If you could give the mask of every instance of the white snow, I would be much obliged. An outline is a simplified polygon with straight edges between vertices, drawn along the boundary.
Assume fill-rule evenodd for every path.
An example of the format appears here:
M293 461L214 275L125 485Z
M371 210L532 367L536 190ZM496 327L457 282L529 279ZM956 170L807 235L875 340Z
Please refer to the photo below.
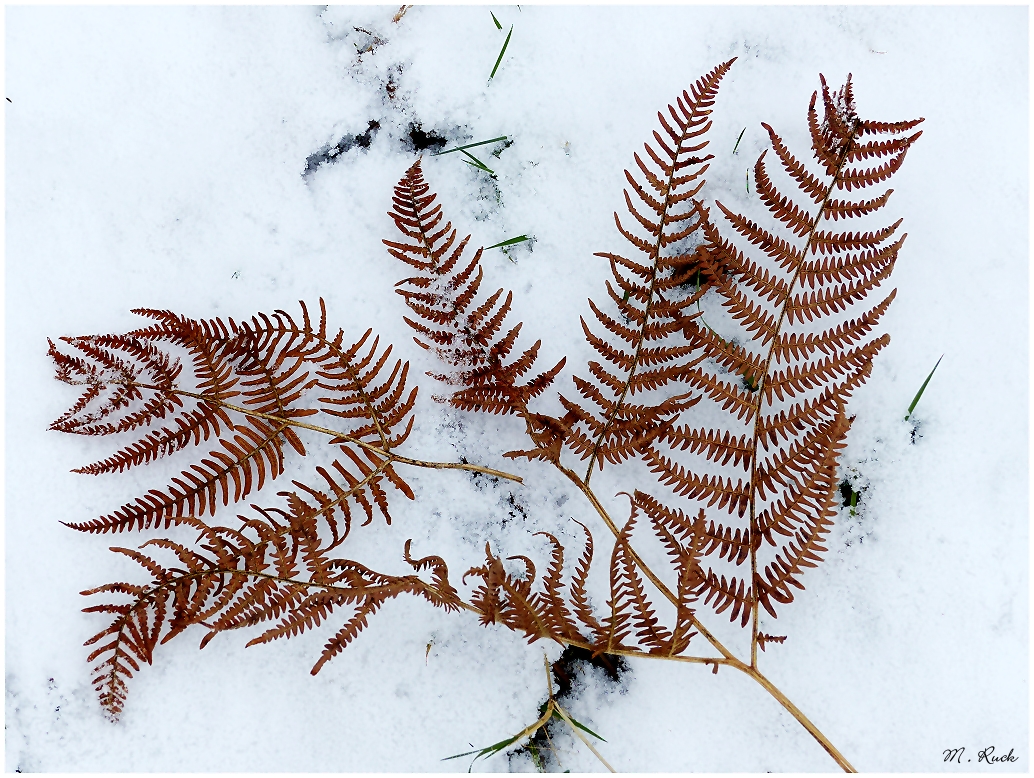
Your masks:
M656 126L656 113L706 71L735 55L713 115L709 198L746 209L745 171L768 145L765 120L796 150L806 143L805 111L821 71L833 86L853 72L859 113L880 120L926 119L885 210L910 233L891 281L900 291L883 325L893 339L850 408L856 419L843 464L869 485L856 518L843 511L828 557L771 629L790 638L761 655L761 668L859 769L867 771L1028 770L1027 392L1028 47L1026 7L413 7L395 24L396 7L10 7L6 9L6 770L11 771L464 771L468 762L441 758L500 740L532 722L545 695L543 650L554 660L560 649L409 599L389 603L354 644L313 678L308 672L336 623L291 640L244 650L248 636L227 632L199 653L194 632L165 645L133 680L123 720L110 724L95 701L83 642L101 627L78 591L139 573L106 548L137 545L150 535L90 536L58 523L91 519L158 485L183 459L97 479L68 472L115 449L111 442L46 431L75 397L54 380L45 338L127 330L140 324L130 307L168 308L196 318L235 317L326 299L331 323L356 338L370 326L412 364L411 379L421 386L417 426L406 447L413 456L502 467L525 476L527 485L476 488L466 473L413 472L417 501L395 500L392 524L355 529L346 552L375 568L402 572L402 543L446 557L455 584L490 540L494 551L543 555L545 543L531 532L561 527L574 558L581 538L568 517L592 521L590 505L543 464L511 463L500 454L527 445L517 421L451 411L430 400L443 387L422 374L437 364L413 343L394 284L405 272L384 250L392 188L416 157L399 142L414 121L459 143L507 135L514 143L497 157L478 154L498 175L498 191L456 155L424 158L424 173L454 225L480 246L529 233L535 245L485 252L486 285L511 288L524 343L542 338L541 366L569 358L558 388L568 393L591 354L578 321L603 297L608 269L592 252L623 248L611 214L623 210L624 172ZM570 711L607 739L600 752L620 771L833 771L836 766L814 740L758 686L736 672L634 658L619 690L590 675ZM368 149L352 148L303 177L307 158L365 130L372 119L381 125ZM603 770L584 746L565 734L556 743L565 770ZM608 470L593 484L619 516L628 508L615 493L633 482ZM943 361L915 412L918 434L901 417L940 354ZM528 758L477 761L474 770L535 769ZM1019 760L989 767L976 757L988 745ZM514 32L495 79L487 79L510 25ZM943 750L962 747L964 765L944 765ZM602 526L596 536L598 561L611 548ZM303 459L288 476L307 477L313 465ZM279 482L251 502L273 503Z

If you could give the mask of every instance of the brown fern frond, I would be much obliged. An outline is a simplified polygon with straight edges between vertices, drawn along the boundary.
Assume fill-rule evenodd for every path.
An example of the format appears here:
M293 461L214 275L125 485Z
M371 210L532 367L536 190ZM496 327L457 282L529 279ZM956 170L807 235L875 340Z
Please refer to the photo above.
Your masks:
M247 643L248 647L273 641L282 638L294 636L317 627L328 618L337 606L349 604L362 599L358 593L339 593L335 591L320 590L305 597L298 603L293 605L276 626L267 630ZM366 621L361 621L363 627Z
M664 436L665 442L670 443L673 450L676 449L704 454L714 462L725 465L732 461L734 466L742 464L745 469L749 467L749 463L753 452L745 435L733 438L728 431L721 432L706 428L690 429L685 426L679 426L668 431Z
M147 542L139 549L113 549L140 564L152 579L148 585L113 583L85 591L83 595L128 595L130 603L105 603L84 608L85 612L112 614L113 621L89 640L86 645L103 644L92 650L88 661L96 662L94 682L107 713L117 719L125 701L127 680L153 659L153 650L196 624L209 629L200 646L204 647L220 632L272 621L278 622L247 645L254 645L288 637L320 625L339 607L352 606L353 614L327 644L313 672L337 655L361 630L384 602L405 593L418 596L445 610L457 610L461 600L449 582L447 566L439 556L412 559L407 541L403 558L416 572L431 571L429 583L416 575L395 576L378 573L353 560L330 558L314 534L315 522L279 509L257 509L259 516L245 519L241 529L208 526L198 519L188 518L183 521L200 532L194 547L160 537ZM158 561L155 552L174 554L180 565L171 567ZM304 561L304 570L299 569L296 560Z
M550 568L544 580L544 590L534 591L536 572L535 564L526 556L513 556L509 560L520 560L526 569L523 576L515 576L506 572L501 558L494 555L486 543L486 562L484 566L471 568L464 576L464 581L469 576L480 578L482 582L475 591L470 602L481 617L481 624L499 623L515 631L522 631L530 643L543 638L551 639L562 643L570 639L584 643L589 642L580 632L561 592L561 575L563 563L562 547L554 536L541 532L547 536L553 548ZM591 537L572 583L572 601L577 615L588 625L596 622L587 603L584 587L588 565L591 560Z
M647 648L650 653L660 653L671 648L672 633L660 623L643 583L643 579L631 554L628 542L633 524L631 518L615 545L614 553L617 561L616 570L619 582L616 587L612 576L612 596L615 600L622 596L632 611L632 627L636 629L636 636L640 644Z
M479 579L468 604L452 585L442 556L414 557L408 539L401 558L412 574L394 575L330 553L347 539L356 520L369 525L379 513L389 525L392 490L415 497L395 465L465 469L520 481L516 476L471 464L420 461L395 453L413 430L416 390L408 387L409 367L369 330L354 342L329 329L322 299L318 319L279 310L244 320L194 320L165 310L139 309L151 323L126 334L62 338L67 354L50 341L58 379L83 390L51 429L93 436L119 434L131 438L120 450L77 471L92 474L118 472L208 444L171 483L92 521L68 526L96 533L176 525L197 531L196 542L157 536L136 549L113 548L142 567L148 583L114 582L82 593L106 599L83 610L108 616L108 624L87 641L94 685L110 717L123 711L128 680L154 658L155 648L200 625L202 649L221 632L262 625L248 647L287 638L338 620L311 671L315 675L354 641L389 600L411 594L447 611L472 609L482 621L593 654L636 654L737 668L759 683L803 724L847 770L851 765L757 669L757 648L786 640L760 631L760 608L773 617L803 586L804 572L821 561L837 510L838 464L851 423L845 406L890 338L877 330L895 292L869 300L889 279L904 241L900 220L880 225L891 191L884 186L920 135L914 122L872 122L857 116L851 80L832 93L823 79L806 112L814 160L801 161L766 123L774 154L761 154L753 169L761 216L736 213L717 202L715 221L702 201L710 113L731 60L713 69L658 116L659 127L625 173L624 215L613 214L627 251L598 253L610 266L603 303L588 300L596 323L581 322L586 340L599 356L574 381L577 399L560 396L563 418L533 412L528 404L553 384L566 362L537 373L541 341L519 346L522 324L510 321L513 292L484 293L481 257L445 218L416 162L395 187L391 216L401 237L384 246L414 274L398 283L418 345L434 352L449 366L444 374L427 373L454 388L448 401L454 408L521 416L533 446L503 455L553 463L585 495L615 538L609 564L609 597L597 616L587 593L594 538L584 524L585 544L565 587L565 547L554 533L541 532L548 557L540 583L532 557L496 555L486 542L484 562L463 576ZM231 528L206 519L282 476L290 453L306 456L300 429L328 436L336 458L316 468L317 482L294 481L279 507L257 507ZM588 484L595 469L639 459L669 493L664 500L636 488L629 517L620 529ZM698 616L706 609L752 628L749 664L726 649ZM633 532L642 513L671 566L664 581L633 547ZM560 462L565 447L588 463L584 480ZM722 656L683 656L698 633ZM720 324L703 304L724 308ZM334 429L309 423L319 413ZM658 592L675 608L659 611ZM563 715L551 690L549 704Z
M836 458L843 447L850 424L841 411L833 420L816 428L813 432L779 455L766 461L767 468L758 470L758 479L767 485L769 495L775 494L778 498L762 510L756 519L758 544L763 536L773 547L779 545L773 532L789 537L802 527L814 522L824 522L836 513L831 508L839 481L836 476Z
M570 597L574 613L582 624L590 630L593 644L599 644L604 636L604 629L593 613L589 603L586 591L586 584L593 556L593 544L591 534L586 526L573 519L585 532L586 537L584 550L576 566L570 589Z
M904 237L897 235L900 219L880 229L831 231L819 228L824 219L842 222L878 216L889 200L889 189L861 200L834 199L835 190L860 190L880 184L896 170L919 134L863 143L865 133L902 134L916 123L867 123L858 117L849 80L835 95L822 80L823 119L819 120L816 91L808 109L808 123L818 174L790 152L774 129L764 124L783 171L798 191L786 193L770 173L763 153L755 166L756 191L774 221L770 229L717 203L725 227L706 219L703 228L707 241L700 254L721 303L743 335L733 348L694 318L684 319L684 336L711 359L683 373L683 383L725 412L725 424L700 430L677 427L654 439L645 458L659 478L680 496L729 516L692 532L687 515L637 493L636 501L661 528L684 541L699 540L706 604L746 626L760 605L774 616L776 603L790 602L803 570L818 561L833 514L837 456L849 426L844 409L846 401L870 373L873 360L890 338L873 332L895 294L849 318L889 277ZM667 451L689 451L702 465L687 464ZM862 159L876 161L866 170L851 164Z
M739 478L734 485L732 480L716 476L699 475L678 464L675 460L658 455L654 450L647 452L647 461L652 472L658 474L661 483L671 486L674 492L688 498L707 501L707 507L712 507L717 503L718 509L724 509L728 506L730 512L734 511L742 517L749 507L750 485Z
M650 519L655 531L661 538L676 561L681 563L682 555L689 549L700 558L718 550L720 559L727 559L738 566L749 556L750 547L747 532L738 528L726 527L712 520L708 526L705 520L705 513L702 508L693 520L681 510L671 509L655 498L637 490L634 495L634 505L643 510Z
M131 603L119 604L107 603L83 608L83 612L114 614L114 619L110 624L85 642L84 646L91 646L106 640L103 644L92 650L87 659L90 664L100 659L94 667L91 682L98 693L102 707L113 720L118 718L124 706L127 692L127 683L144 663L151 665L154 651L165 623L170 591L162 586L141 586L122 583L115 583L84 591L82 595L109 594L127 595L134 599ZM147 556L129 549L112 549L128 556L145 568L157 581L164 582L168 576L167 571Z
M73 470L72 472L96 475L104 473L122 472L130 467L148 463L191 445L198 446L202 440L207 441L212 434L218 436L220 432L218 414L213 414L207 409L193 409L173 419L179 428L175 430L167 426L158 431L148 433L141 440L131 444L113 455L97 462Z
M559 463L563 443L572 433L570 425L576 418L573 414L568 414L559 419L547 415L529 412L525 417L528 433L536 447L529 450L517 450L504 453L504 457L511 458L526 457L530 460L537 459Z
M676 336L683 332L685 319L699 315L689 309L704 292L686 296L683 288L704 266L694 245L674 255L661 253L669 246L689 241L702 225L705 212L694 198L702 186L710 155L700 157L719 85L734 60L729 60L700 79L668 109L671 121L662 113L657 114L663 132L654 131L654 142L645 144L646 159L634 154L638 172L624 171L632 192L624 191L625 205L634 222L626 226L616 212L614 216L618 231L638 253L633 258L614 253L597 253L608 260L614 284L607 282L607 289L620 321L589 300L591 311L610 337L594 334L583 320L582 325L590 344L612 367L590 362L589 370L601 385L594 391L587 391L585 378L575 380L580 393L592 403L588 408L562 397L565 408L575 417L575 428L568 442L577 455L589 460L586 481L596 466L602 470L604 462L617 463L641 454L649 444L688 405L669 405L662 414L658 403L641 403L634 409L630 402L633 395L664 389L681 379L682 371L693 365L694 350L677 342ZM707 265L705 274L715 272L714 265Z
M267 467L270 480L277 478L283 471L283 451L279 428L261 419L247 417L246 422L235 427L237 434L232 440L219 439L222 450L210 450L208 457L180 473L164 491L152 489L145 495L111 513L87 522L66 524L71 528L92 533L103 533L163 526L168 529L181 517L216 513L217 504L228 505L232 496L235 503L255 489L261 489L267 476Z
M757 636L758 647L764 652L766 643L770 643L783 644L786 640L788 636L775 636L764 633L759 633Z
M112 456L79 470L94 475L146 463L213 438L218 446L182 472L165 490L155 489L108 515L68 526L92 533L169 526L187 516L213 515L219 506L239 501L283 473L285 445L304 457L305 448L292 423L319 412L332 416L343 435L334 439L346 456L350 472L359 472L344 488L356 490L348 495L371 519L373 504L387 518L387 498L381 483L388 482L412 499L412 491L386 459L391 450L404 442L412 428L416 389L407 390L408 363L390 362L391 347L382 350L369 331L355 343L346 347L342 330L332 337L327 330L325 307L321 299L319 322L313 322L304 303L301 323L285 311L257 315L241 323L220 320L194 321L167 311L137 310L157 323L127 334L65 339L85 355L71 358L50 345L60 380L88 384L88 392L52 428L97 436L131 431L179 408L172 425L147 433ZM160 346L165 343L186 349L192 358L193 386L180 380L180 368ZM311 389L323 390L316 408L306 404ZM146 399L141 410L116 413ZM333 507L322 506L329 522L334 523ZM348 501L341 507L348 530Z
M414 559L410 556L412 541L407 539L404 548L404 559L417 573L427 569L432 571L432 582L430 587L424 587L420 590L420 594L431 603L448 611L457 610L460 606L460 601L458 593L448 580L448 570L444 560L439 556L431 555L418 559Z
M368 597L357 607L355 613L325 646L320 658L310 671L312 675L316 675L325 664L336 656L348 646L368 624L368 619L378 611L388 595L374 597Z
M686 650L691 640L697 633L692 631L695 621L696 602L705 591L706 579L700 564L705 549L707 532L703 509L692 523L685 521L680 512L676 517L660 503L638 490L633 497L633 508L644 508L657 535L675 563L677 572L676 619L665 652L666 656L676 656ZM682 533L689 542L686 546L676 538L672 530Z
M128 336L88 336L60 339L84 353L86 359L63 354L49 339L49 353L57 367L56 377L65 383L88 386L86 391L69 410L50 425L53 430L85 435L103 435L127 432L149 424L155 419L161 419L184 404L169 392L181 372L181 364L145 341ZM142 407L130 411L134 401L143 401Z
M550 564L547 575L543 578L544 590L541 598L544 603L543 614L551 634L569 638L581 639L580 633L574 627L574 621L571 613L565 602L565 598L562 589L562 576L564 560L563 547L556 537L546 531L534 534L546 536L552 547Z
M510 291L501 303L502 288L478 303L478 294L484 274L480 262L483 250L479 248L468 261L463 259L470 235L459 241L450 221L443 223L441 204L434 204L436 197L424 179L419 159L406 173L395 188L391 218L409 242L383 241L391 255L419 271L419 275L399 281L397 290L420 320L404 319L421 337L414 338L420 347L434 350L454 371L448 375L430 375L458 387L448 401L456 408L490 413L527 415L527 403L545 391L563 368L565 360L528 381L521 381L534 367L542 341L537 341L514 361L507 362L520 332L521 323L509 328L501 337L513 299Z
M322 412L339 419L350 420L349 438L376 443L386 452L404 442L411 430L413 422L411 414L417 394L416 387L406 395L406 383L409 365L397 359L387 376L383 375L392 350L391 345L378 354L379 338L374 337L372 343L367 343L373 330L367 330L359 340L347 349L343 345L343 330L331 340L324 339L327 346L312 360L320 366L315 372L317 388L333 392L332 396L319 398ZM406 429L397 430L404 424Z
M602 455L606 460L616 464L636 456L645 449L653 439L665 433L677 419L680 412L699 402L699 398L688 398L683 395L668 398L652 406L627 404L618 409L610 424L610 444ZM566 418L582 422L587 431L580 430L571 425L571 431L565 441L572 450L585 457L594 449L598 438L589 433L605 430L605 424L578 405L562 397L561 401L568 413ZM575 377L575 384L587 398L603 397L601 391L594 385Z
M607 602L607 611L601 622L604 640L595 646L596 651L609 653L618 650L633 650L633 646L627 642L634 628L637 642L650 653L663 653L666 648L670 650L672 633L661 624L646 592L636 559L631 549L630 538L637 516L637 508L633 501L632 510L628 520L617 536L611 557L610 574L611 595Z
M750 620L753 603L753 591L745 585L744 580L732 577L727 581L725 575L719 576L709 568L705 584L706 595L704 600L705 604L712 606L716 614L720 614L731 608L729 615L730 620L734 622L739 618L741 626L746 626Z

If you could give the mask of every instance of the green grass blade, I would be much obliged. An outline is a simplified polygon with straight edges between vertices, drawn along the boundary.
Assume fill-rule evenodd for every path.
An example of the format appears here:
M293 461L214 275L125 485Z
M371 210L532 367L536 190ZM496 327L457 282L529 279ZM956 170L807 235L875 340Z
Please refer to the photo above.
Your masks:
M515 736L486 747L450 756L442 759L441 761L446 761L458 758L472 754L477 754L479 758L484 755L491 755L505 748L515 742L519 736Z
M512 24L503 45L489 78L490 81L495 75L507 48L511 36L512 34L513 26Z
M493 171L477 158L465 150L462 150L462 153L466 156L470 158L471 162L467 164L471 164L485 171L494 176L494 171Z
M541 717L534 723L515 735L499 742L481 749L470 751L444 758L441 761L445 761L473 754L477 754L476 755L470 766L471 769L478 758L491 756L501 751L507 747L527 736L531 735L542 726L547 723L553 711L551 710ZM551 700L547 702L547 708L553 704ZM468 768L468 773L472 770Z
M574 733L589 749L606 768L612 773L617 772L603 757L591 743L579 732L569 714L554 703L556 710L571 728Z
M433 154L432 156L438 156L460 151L500 141L504 141L509 138L506 136L500 136L491 139L461 146L445 151Z
M607 742L605 739L581 723L569 713L568 713L571 723L578 727L580 729L584 731L603 742ZM557 719L563 720L563 718L557 711L553 714Z
M477 169L485 171L489 173L493 179L495 177L494 173L489 169L483 166L467 160L462 160L467 164Z
M909 407L906 415L904 418L907 422L927 387L942 359L944 355L942 354L915 396Z
M732 153L734 155L736 154L739 144L745 132L745 126L738 137Z
M501 242L484 248L486 250L504 247L525 241L530 240L530 237L526 235L521 235L514 238L508 239Z
M441 761L446 761L477 753L480 753L481 749L479 749L458 754L443 758Z
M502 26L498 20L494 15L494 13L490 11L490 13L497 29L501 30Z

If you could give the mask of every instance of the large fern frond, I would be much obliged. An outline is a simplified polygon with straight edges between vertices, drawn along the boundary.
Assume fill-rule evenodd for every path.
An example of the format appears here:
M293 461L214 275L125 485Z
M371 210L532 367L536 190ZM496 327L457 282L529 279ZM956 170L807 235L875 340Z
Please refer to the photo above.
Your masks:
M657 437L646 458L653 471L679 494L705 506L712 520L692 532L682 511L672 511L644 493L637 494L635 503L671 530L700 543L705 563L705 601L745 625L753 615L755 636L759 604L774 617L777 603L790 603L804 568L812 567L826 549L822 544L835 514L836 460L850 425L845 409L848 398L870 373L873 359L890 339L873 331L895 295L892 290L874 304L868 299L887 281L905 236L896 234L902 220L861 231L822 228L823 223L878 219L891 191L887 190L860 200L839 199L835 194L880 186L897 168L920 133L903 135L919 122L884 123L865 121L857 115L850 80L834 95L822 79L823 120L819 121L814 94L807 114L817 172L792 153L773 129L765 124L782 174L797 190L796 196L780 190L763 153L753 169L757 195L770 212L773 224L764 226L717 203L726 227L707 219L702 226L707 240L700 253L720 302L744 333L734 348L695 319L683 319L687 341L702 344L710 362L683 374L687 386L724 410L725 424L717 428L674 428ZM854 163L864 159L887 160L880 167L863 169ZM886 141L865 142L871 134L896 136Z

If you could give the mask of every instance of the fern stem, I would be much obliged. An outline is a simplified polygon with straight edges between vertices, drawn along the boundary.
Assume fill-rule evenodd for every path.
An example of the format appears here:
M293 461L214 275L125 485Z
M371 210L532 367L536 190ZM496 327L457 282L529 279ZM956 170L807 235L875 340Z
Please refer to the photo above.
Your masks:
M853 773L858 772L838 750L808 718L766 677L755 668L744 666L733 665L753 679L769 692L820 744L827 753L834 759L844 772Z
M180 389L169 389L141 383L133 383L136 387L160 391L192 398L211 404L215 404L238 413L316 432L336 438L385 457L390 461L417 467L440 469L456 469L476 472L517 482L523 484L523 477L495 469L467 463L438 462L417 459L400 455L376 445L361 440L339 431L275 415L252 410L209 396Z
M689 615L691 625L725 658L715 658L671 656L643 652L608 649L609 653L628 656L638 656L713 665L716 672L719 665L728 665L744 673L753 679L781 704L821 745L845 772L857 772L822 732L768 679L756 668L756 621L752 641L752 658L750 664L745 663L730 652L699 620L694 613ZM623 541L629 554L643 573L666 598L678 607L678 599L649 568L626 540L622 540L620 531L589 486L572 471L555 461L556 466L584 493L619 543ZM570 645L578 645L576 641L563 640ZM592 646L580 646L591 650Z
M626 540L622 539L620 531L604 507L586 482L581 480L575 473L558 462L555 462L556 466L583 492L614 536L619 542L623 542L632 559L644 574L665 597L677 607L679 603L677 596L673 593L645 563ZM739 662L730 651L708 630L691 613L690 618L691 626L697 628L700 632L727 660Z

